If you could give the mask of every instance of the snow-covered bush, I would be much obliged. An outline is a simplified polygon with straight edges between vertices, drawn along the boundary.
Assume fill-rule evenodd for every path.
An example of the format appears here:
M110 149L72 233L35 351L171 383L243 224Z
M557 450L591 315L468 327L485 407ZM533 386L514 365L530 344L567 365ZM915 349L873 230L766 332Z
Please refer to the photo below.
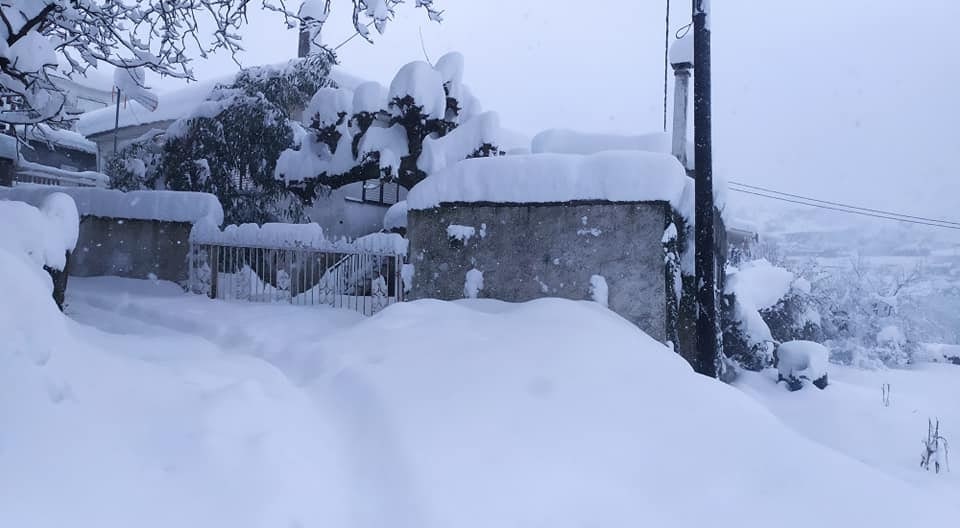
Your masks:
M819 315L810 299L810 283L804 279L798 278L787 269L773 265L764 259L742 263L740 268L729 267L724 296L722 300L724 350L726 355L748 370L761 370L774 364L774 351L776 343L797 340L819 340Z
M775 351L778 374L778 381L784 381L791 392L803 388L804 382L808 382L820 389L824 389L828 383L828 377L827 368L829 360L829 352L827 348L817 343L809 341L789 341L779 345Z
M401 67L388 89L376 83L364 83L351 92L345 89L324 88L316 92L304 112L305 133L293 148L282 152L274 173L309 204L319 192L362 181L397 182L408 190L430 174L463 159L502 154L499 145L500 125L495 113L480 113L479 105L462 81L463 57L456 52L440 57L435 67L423 62L414 62Z

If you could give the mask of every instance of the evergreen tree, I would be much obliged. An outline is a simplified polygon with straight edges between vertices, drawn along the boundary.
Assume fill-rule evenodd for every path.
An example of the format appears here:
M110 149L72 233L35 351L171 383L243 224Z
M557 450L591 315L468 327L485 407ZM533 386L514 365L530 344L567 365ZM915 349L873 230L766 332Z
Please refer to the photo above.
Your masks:
M315 94L305 113L306 137L297 148L283 152L277 166L277 177L287 182L290 188L308 203L320 192L363 181L395 182L409 190L431 172L459 159L503 155L498 143L499 125L493 113L479 114L479 106L462 81L462 56L453 52L441 58L435 67L423 62L410 63L399 71L388 91L376 83L367 83L357 88L353 94L340 90L323 90ZM460 128L464 136L443 146L440 140ZM429 155L424 153L430 141L435 143ZM432 159L439 156L443 162Z

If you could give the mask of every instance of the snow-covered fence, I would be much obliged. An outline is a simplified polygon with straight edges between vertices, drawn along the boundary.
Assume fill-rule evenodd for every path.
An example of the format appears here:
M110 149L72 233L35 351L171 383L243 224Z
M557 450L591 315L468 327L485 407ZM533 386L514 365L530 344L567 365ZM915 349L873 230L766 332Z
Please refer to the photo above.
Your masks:
M48 166L23 160L20 160L15 168L15 181L19 183L74 187L98 187L105 188L110 179L102 173L90 171L71 171Z
M315 224L266 224L261 227L248 223L242 226L229 226L224 231L196 229L192 237L189 255L190 290L216 299L287 303L299 305L322 305L355 310L370 316L389 305L403 300L404 292L402 276L407 243L398 235L375 234L350 242L331 242L325 239L321 229Z

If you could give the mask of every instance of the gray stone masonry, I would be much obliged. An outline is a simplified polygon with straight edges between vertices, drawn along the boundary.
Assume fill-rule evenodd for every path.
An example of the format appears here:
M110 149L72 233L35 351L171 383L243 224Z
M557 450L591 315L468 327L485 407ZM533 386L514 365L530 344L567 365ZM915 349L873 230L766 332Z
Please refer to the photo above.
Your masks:
M81 220L77 245L72 255L69 270L71 276L115 276L144 279L153 273L158 279L184 283L188 277L188 265L189 237L192 227L192 223L106 218L85 215Z
M477 297L521 302L543 297L558 297L576 300L591 300L591 275L603 276L609 288L609 307L661 342L666 340L668 329L668 305L662 237L672 208L665 202L635 203L518 204L446 204L431 210L411 210L408 217L409 261L416 268L409 299L434 298L450 300L463 298L467 271L475 268L483 273L484 288ZM472 227L476 233L465 241L448 236L450 225Z

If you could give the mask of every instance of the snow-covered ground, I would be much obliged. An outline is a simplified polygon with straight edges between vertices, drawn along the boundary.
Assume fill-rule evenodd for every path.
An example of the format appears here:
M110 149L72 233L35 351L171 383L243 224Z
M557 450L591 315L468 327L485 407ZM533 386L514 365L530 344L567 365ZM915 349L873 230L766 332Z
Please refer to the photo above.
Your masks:
M957 429L958 366L931 366L911 371L866 372L833 368L829 389L790 393L762 375L747 375L735 388L695 375L680 358L596 303L547 299L518 305L482 300L456 302L420 301L395 305L370 318L328 308L228 303L185 294L169 283L108 278L71 280L66 318L36 292L41 285L0 277L0 286L18 303L0 302L0 412L0 526L194 527L663 526L851 526L898 527L935 523L948 526L958 518L956 477L924 473L917 467L927 414L941 417L948 436ZM881 407L880 386L885 381L893 386L891 407Z

